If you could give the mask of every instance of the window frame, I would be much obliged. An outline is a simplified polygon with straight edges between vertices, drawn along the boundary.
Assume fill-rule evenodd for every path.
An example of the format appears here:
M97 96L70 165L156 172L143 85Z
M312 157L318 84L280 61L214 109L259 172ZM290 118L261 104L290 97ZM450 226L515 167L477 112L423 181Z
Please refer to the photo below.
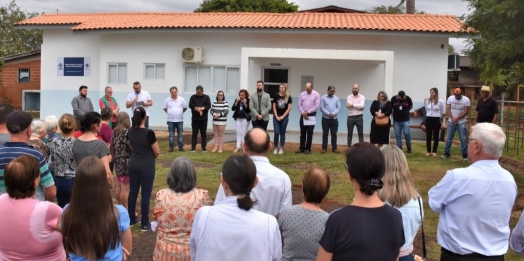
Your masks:
M165 71L166 73L165 67L165 63L144 63L144 75L143 77L144 81L165 81ZM160 79L157 79L157 75L156 77L157 72L156 70L158 66L162 66L164 71L164 77ZM147 73L146 71L148 66L153 66L153 78L147 78Z
M214 86L215 68L219 68L224 69L224 78L223 89L218 89L222 91L227 95L228 94L227 89L228 78L227 73L228 75L228 69L237 69L239 72L239 76L238 81L240 84L240 69L241 69L239 65L213 65L189 64L185 64L183 71L183 77L184 77L183 81L184 85L183 92L186 93L192 93L195 91L190 89L195 87L186 86L187 79L186 78L187 74L186 73L187 68L196 68L196 85L202 85L199 82L199 68L210 68L210 79L209 77L210 86L204 86L204 92L210 92L215 93ZM239 90L241 89L239 84L238 89Z
M31 69L29 68L18 68L18 77L17 82L20 83L31 83ZM28 76L28 80L26 81L20 81L21 79L21 74L22 70L27 70Z
M107 64L107 84L126 85L127 83L127 71L128 73L127 63L116 62L112 62ZM125 66L126 68L126 77L124 82L119 82L120 77L119 76L119 69L121 66ZM110 67L112 66L116 66L116 82L111 82L110 79Z

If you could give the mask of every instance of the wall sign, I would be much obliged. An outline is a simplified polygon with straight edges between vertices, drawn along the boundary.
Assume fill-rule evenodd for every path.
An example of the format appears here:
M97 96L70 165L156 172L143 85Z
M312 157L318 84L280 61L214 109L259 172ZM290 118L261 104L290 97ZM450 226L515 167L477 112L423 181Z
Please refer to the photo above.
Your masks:
M90 76L91 70L91 57L58 57L57 62L57 76Z

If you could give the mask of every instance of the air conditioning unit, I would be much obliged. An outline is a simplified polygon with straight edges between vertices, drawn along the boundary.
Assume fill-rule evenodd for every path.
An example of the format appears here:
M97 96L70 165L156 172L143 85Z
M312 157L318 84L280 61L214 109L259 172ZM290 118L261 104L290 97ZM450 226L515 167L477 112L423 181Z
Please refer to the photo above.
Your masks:
M182 62L187 63L199 63L203 62L204 57L203 56L203 47L198 47L192 46L190 47L186 47L182 48L181 53L181 58Z

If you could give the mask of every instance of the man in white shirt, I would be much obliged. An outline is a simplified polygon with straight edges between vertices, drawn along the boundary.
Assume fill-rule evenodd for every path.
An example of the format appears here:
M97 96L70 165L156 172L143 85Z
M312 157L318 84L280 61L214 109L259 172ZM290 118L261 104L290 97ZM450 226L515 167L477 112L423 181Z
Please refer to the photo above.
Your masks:
M170 88L170 92L171 96L166 99L164 103L163 109L167 114L167 121L169 136L169 152L172 152L174 149L174 134L177 130L178 138L178 143L179 151L184 152L183 144L184 146L182 132L183 134L183 114L187 109L187 104L184 98L178 96L178 88L174 86Z
M347 128L348 132L347 137L347 146L349 150L352 144L353 130L356 125L359 139L359 143L364 141L363 134L363 113L365 102L365 97L359 93L359 84L354 84L352 88L352 94L348 95L347 99L347 103L346 105L348 114L347 121Z
M437 233L438 243L442 246L440 261L469 260L504 260L504 255L508 249L508 241L510 234L509 222L512 210L517 194L517 186L511 173L501 167L498 161L501 156L506 140L506 136L500 127L491 123L480 123L472 127L472 131L469 137L468 156L469 160L473 162L469 167L449 170L439 183L428 191L429 205L433 211L440 213Z
M454 95L450 96L447 100L446 107L446 113L449 117L449 121L447 127L445 151L441 158L445 159L450 157L451 153L451 148L454 135L457 130L461 144L461 149L463 161L468 161L468 144L467 140L466 119L466 115L468 114L470 107L470 99L462 95L462 90L459 88L455 88Z
M141 86L140 82L136 81L133 85L134 92L129 93L126 100L126 108L131 108L131 116L133 115L134 111L137 107L142 107L145 109L147 117L145 124L145 128L149 128L149 118L148 107L152 106L153 104L150 94L146 91L141 90Z
M289 177L285 172L271 164L266 156L270 149L270 139L268 134L262 128L253 128L247 132L244 139L243 148L246 154L254 161L257 171L258 183L251 193L251 198L257 202L253 208L257 210L274 216L278 216L286 206L292 206L291 182ZM215 200L215 204L222 204L226 197L224 193L222 185L220 185Z

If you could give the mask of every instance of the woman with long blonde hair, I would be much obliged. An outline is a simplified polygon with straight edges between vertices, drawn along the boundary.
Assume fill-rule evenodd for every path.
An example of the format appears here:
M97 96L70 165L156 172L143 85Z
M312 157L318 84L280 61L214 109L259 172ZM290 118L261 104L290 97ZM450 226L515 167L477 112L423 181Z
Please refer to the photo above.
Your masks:
M128 199L130 187L128 169L129 161L131 154L131 149L129 145L128 135L128 130L131 124L129 114L126 112L119 112L117 116L117 123L112 136L110 150L115 166L117 184L115 194L119 203L120 204L127 208L128 204Z
M422 206L422 201L414 186L410 173L408 164L404 154L396 145L384 145L381 149L385 159L386 170L383 179L384 186L378 193L379 198L391 206L396 208L401 212L402 216L404 231L405 243L401 248L399 261L410 261L415 259L412 254L413 248L413 241L421 225L422 221L423 211L421 214Z
M427 150L426 157L432 156L433 157L437 157L437 152L439 141L439 135L441 128L441 119L444 113L444 105L443 101L438 98L438 89L434 87L430 89L430 97L424 101L424 104L426 112L426 118L425 122L426 130L426 142ZM431 142L433 138L433 147L431 147Z
M285 142L286 131L289 119L289 114L292 107L292 99L289 94L287 85L285 83L281 83L279 87L279 93L275 95L272 102L273 112L274 139L274 145L275 149L273 153L276 154L283 154Z

